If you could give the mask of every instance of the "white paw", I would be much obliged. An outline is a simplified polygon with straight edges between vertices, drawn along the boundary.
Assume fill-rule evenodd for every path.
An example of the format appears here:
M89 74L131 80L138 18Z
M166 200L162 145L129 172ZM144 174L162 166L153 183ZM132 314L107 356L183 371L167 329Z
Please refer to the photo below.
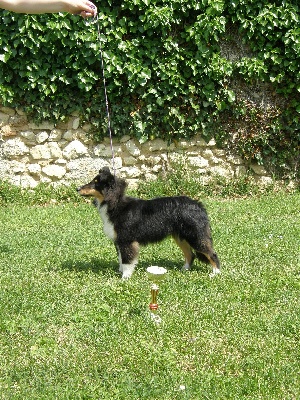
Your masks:
M133 272L133 270L129 269L124 269L123 267L122 274L122 280L125 280L130 278Z
M221 273L220 269L216 268L213 268L212 273L210 273L209 277L212 278L217 275Z
M122 270L121 268L122 275L122 279L125 280L130 278L134 270L135 266L135 264L122 264Z
M122 277L123 282L124 281L129 279L131 276L131 274L123 274Z
M190 264L186 263L182 268L182 271L189 271L191 269Z

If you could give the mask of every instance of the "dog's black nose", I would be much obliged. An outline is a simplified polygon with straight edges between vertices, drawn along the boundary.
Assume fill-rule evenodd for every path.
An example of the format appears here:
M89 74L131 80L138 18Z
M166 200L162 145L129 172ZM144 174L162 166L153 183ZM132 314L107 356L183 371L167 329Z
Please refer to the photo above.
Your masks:
M82 187L78 187L76 190L78 191L76 192L80 192L81 188Z

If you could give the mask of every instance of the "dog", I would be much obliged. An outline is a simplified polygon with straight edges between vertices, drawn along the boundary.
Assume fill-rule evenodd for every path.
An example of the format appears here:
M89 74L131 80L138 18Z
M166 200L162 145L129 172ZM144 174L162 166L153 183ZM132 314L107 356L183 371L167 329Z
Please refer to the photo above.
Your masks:
M146 200L130 197L125 194L127 184L125 180L115 177L107 166L100 170L98 175L89 183L77 189L78 193L83 196L94 197L94 203L98 210L102 219L104 232L114 243L118 254L120 270L123 279L130 278L137 264L140 245L161 241L171 235L182 251L185 258L184 270L190 270L195 257L212 265L212 275L220 273L220 263L217 255L213 248L213 244L207 212L201 203L185 196L162 197Z

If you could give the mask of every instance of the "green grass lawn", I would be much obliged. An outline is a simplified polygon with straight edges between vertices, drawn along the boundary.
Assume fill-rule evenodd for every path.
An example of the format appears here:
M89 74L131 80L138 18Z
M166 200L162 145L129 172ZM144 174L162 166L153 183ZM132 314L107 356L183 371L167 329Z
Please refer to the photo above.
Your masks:
M101 222L96 210L89 204L68 203L44 207L11 205L0 209L0 399L43 399L124 399L128 400L225 399L300 399L300 221L300 193L280 194L244 199L228 200L204 199L211 221L215 247L222 265L222 274L210 280L207 267L197 261L192 272L182 273L183 258L180 251L171 240L142 249L138 266L130 281L122 282L118 274L118 259L113 245L103 236ZM155 324L149 316L150 284L147 280L146 267L157 264L168 269L166 280L161 286L158 299L161 324Z

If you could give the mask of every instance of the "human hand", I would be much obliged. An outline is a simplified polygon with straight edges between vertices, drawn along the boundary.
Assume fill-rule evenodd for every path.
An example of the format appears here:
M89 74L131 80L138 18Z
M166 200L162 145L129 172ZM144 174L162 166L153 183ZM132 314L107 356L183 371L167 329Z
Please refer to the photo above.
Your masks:
M77 1L72 0L68 0L68 4L66 6L66 11L72 14L77 15L81 15L83 18L94 17L97 15L97 7L91 2L87 0L75 0Z

